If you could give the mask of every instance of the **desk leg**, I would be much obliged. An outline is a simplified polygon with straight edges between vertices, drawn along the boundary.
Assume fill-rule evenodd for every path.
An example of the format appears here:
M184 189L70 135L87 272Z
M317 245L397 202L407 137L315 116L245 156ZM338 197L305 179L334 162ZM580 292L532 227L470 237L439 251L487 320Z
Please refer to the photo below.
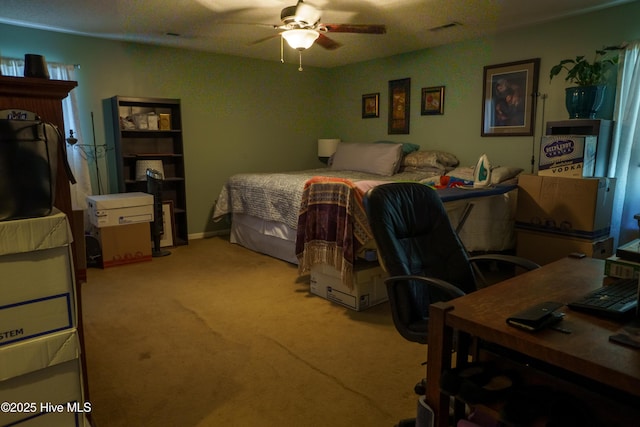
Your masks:
M447 311L453 309L453 305L446 303L437 303L430 306L429 313L428 351L427 360L427 378L426 401L434 412L434 426L447 427L449 424L449 414L450 400L448 396L440 392L440 381L442 370L451 368L451 362L453 347L453 330L446 326L445 320Z

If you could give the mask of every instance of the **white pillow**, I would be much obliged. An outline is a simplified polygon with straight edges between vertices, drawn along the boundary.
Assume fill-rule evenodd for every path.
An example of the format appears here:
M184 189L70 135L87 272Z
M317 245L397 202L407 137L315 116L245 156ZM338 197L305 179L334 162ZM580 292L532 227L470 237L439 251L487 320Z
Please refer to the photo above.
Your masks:
M338 144L330 168L333 170L348 170L364 172L387 176L393 175L398 169L402 156L402 144L352 143L343 143Z
M515 177L520 174L523 170L522 168L512 167L504 167L500 166L495 168L492 168L491 173L491 184L495 184L499 183L504 182Z

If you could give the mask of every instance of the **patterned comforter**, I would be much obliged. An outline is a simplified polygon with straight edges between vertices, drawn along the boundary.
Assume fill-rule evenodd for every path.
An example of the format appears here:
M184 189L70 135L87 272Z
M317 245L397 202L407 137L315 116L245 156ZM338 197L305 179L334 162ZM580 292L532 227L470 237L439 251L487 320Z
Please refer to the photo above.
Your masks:
M326 168L315 169L282 173L265 173L237 174L230 177L222 189L216 202L213 217L214 221L219 221L228 214L239 213L250 215L266 220L283 223L292 229L297 229L300 206L305 183L310 179L316 176L338 177L348 179L352 181L420 181L433 177L434 173L416 172L402 172L389 177L353 171L337 171Z

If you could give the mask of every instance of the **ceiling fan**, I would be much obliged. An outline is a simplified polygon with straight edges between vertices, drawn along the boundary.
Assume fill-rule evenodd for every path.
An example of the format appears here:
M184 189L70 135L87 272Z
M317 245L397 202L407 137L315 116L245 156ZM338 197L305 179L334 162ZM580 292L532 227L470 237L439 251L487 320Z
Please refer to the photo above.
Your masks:
M329 32L342 33L373 34L386 34L386 25L372 24L333 24L321 23L321 12L318 8L299 0L296 5L285 7L280 13L281 24L269 26L282 32L256 41L251 44L256 44L281 35L281 62L283 62L283 39L292 48L298 50L300 54L300 66L298 70L302 71L301 56L302 51L311 47L315 42L325 49L334 50L343 45L324 34Z

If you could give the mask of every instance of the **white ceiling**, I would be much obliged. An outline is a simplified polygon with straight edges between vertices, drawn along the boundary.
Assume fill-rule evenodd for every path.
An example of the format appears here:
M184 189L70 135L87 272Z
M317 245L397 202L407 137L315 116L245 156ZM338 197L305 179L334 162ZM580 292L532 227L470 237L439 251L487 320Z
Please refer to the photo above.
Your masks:
M11 24L112 39L179 47L275 61L280 60L280 37L275 37L254 45L258 41L279 32L268 25L279 25L281 8L294 5L296 0L2 0L0 11L0 22ZM634 0L307 0L306 2L323 10L321 22L329 24L385 24L388 32L384 35L328 33L329 37L343 45L339 49L330 51L316 45L303 53L304 64L321 67L334 67L450 43L507 30L531 25L629 2ZM285 45L285 60L297 62L297 53ZM447 29L431 30L453 22L462 24Z

